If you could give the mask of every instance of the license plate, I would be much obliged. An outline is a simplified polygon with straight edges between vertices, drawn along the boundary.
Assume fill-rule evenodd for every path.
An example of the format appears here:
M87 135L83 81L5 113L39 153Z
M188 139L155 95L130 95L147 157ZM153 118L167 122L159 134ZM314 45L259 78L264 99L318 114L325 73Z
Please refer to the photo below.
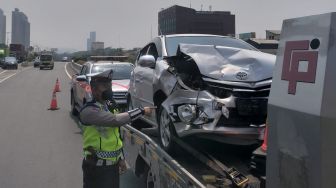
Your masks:
M254 115L266 115L267 113L267 104L268 100L266 99L236 99L236 105L238 112L239 115L249 116Z

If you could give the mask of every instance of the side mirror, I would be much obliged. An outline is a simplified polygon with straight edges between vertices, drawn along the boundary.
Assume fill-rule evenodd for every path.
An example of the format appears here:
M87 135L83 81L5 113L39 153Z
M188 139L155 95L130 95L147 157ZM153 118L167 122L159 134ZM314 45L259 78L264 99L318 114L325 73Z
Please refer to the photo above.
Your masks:
M76 80L81 82L86 81L87 81L87 79L85 75L80 75L76 77Z
M139 59L138 64L143 67L155 68L155 64L156 64L154 56L150 55L143 55L145 56L141 56Z

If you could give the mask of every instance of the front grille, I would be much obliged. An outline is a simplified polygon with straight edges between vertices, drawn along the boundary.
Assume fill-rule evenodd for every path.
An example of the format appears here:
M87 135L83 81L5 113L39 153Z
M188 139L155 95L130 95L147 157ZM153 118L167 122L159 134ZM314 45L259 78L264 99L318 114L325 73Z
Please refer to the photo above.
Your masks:
M113 92L113 98L117 100L120 99L126 99L127 93L128 92Z
M234 97L245 98L266 97L268 97L270 92L270 85L252 89L250 88L233 86L229 85L216 83L212 82L205 82L207 83L205 89L215 96L221 98L227 98L231 96L232 94Z

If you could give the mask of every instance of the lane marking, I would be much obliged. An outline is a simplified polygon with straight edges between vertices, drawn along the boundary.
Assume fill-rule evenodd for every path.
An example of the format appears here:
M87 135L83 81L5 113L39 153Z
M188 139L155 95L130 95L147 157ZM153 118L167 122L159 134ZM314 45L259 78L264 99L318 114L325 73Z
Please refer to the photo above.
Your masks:
M65 71L68 77L71 79L72 77L67 70L67 65L70 63L68 62L67 62L64 67L65 69Z
M1 72L0 73L1 74L7 72L9 70L5 70Z
M15 73L11 75L1 80L0 79L0 83L1 83L10 78L17 74L18 73Z
M0 84L1 83L17 74L29 69L33 68L31 67L25 67L27 68L23 68L20 70L15 70L8 72L8 70L6 70L2 72L0 72L0 74L7 72L10 73L14 73L12 74L11 74L7 76L6 76L2 79L0 80Z

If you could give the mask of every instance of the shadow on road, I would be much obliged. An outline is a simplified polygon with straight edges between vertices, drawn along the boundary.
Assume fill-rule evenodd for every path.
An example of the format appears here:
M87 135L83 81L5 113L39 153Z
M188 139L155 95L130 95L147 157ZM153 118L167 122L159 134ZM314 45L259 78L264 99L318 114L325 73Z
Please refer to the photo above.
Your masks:
M73 113L69 112L69 115L71 119L75 122L77 126L80 130L80 131L73 133L76 134L82 134L83 130L82 131L82 126L78 118L79 117L77 117L71 114Z

